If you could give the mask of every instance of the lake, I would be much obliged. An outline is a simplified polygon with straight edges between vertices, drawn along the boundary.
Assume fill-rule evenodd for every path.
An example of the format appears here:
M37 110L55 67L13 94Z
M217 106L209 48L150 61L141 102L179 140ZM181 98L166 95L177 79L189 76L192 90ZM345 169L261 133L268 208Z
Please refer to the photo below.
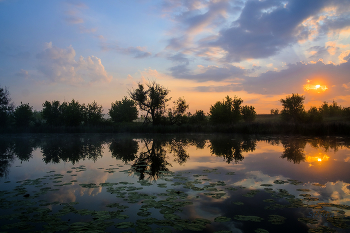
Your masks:
M195 134L184 135L70 134L35 134L31 135L0 135L0 232L201 232L254 232L258 233L277 232L350 232L350 138L342 137L252 136L247 135Z

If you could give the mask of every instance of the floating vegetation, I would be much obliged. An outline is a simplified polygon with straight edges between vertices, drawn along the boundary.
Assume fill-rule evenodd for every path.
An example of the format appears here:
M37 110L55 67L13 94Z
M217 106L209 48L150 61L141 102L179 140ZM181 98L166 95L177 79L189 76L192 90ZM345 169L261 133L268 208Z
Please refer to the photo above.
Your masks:
M242 202L232 202L232 204L239 205L244 205L244 203Z
M260 222L265 219L262 218L257 216L251 216L239 215L235 215L234 218L235 220L242 221L247 221Z
M320 187L325 187L327 186L322 184L316 183L312 183L312 185Z
M94 183L90 183L88 184L79 184L81 187L86 188L97 188L101 186L98 186Z
M306 192L310 192L312 190L308 189L296 189L297 191Z
M332 233L337 231L333 229L328 227L329 226L319 226L316 228L310 229L309 228L308 233Z
M289 181L277 180L276 180L272 183L278 184L282 184L289 183Z
M306 224L317 224L318 222L318 220L313 218L298 218L298 221L302 222Z
M259 192L261 191L258 190L252 190L250 191L244 195L242 196L249 197L253 197Z
M227 172L226 175L235 175L235 172Z
M260 228L257 229L253 232L260 233L269 233L267 230Z
M275 225L282 224L283 224L286 218L282 216L278 215L269 215L268 221L272 224L277 224Z
M214 222L226 222L231 221L231 218L223 216L218 216L220 217L216 217L214 220Z

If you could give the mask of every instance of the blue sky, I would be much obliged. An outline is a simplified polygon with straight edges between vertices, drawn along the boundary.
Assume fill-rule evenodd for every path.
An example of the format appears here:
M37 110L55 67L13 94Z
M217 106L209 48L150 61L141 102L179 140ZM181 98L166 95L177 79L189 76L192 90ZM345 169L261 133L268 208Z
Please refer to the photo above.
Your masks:
M208 113L211 105L228 95L242 97L244 105L253 105L259 113L269 113L271 108L282 108L279 100L293 93L304 94L306 107L321 105L323 101L336 101L343 106L350 106L350 2L346 0L253 0L249 1L223 0L169 0L149 1L145 0L125 1L87 1L1 0L0 8L0 86L7 86L15 106L25 101L39 111L46 100L70 101L74 99L86 104L95 101L103 106L105 114L115 100L120 100L140 82L155 81L171 90L170 95L174 100L183 96L189 104L191 112L201 109Z

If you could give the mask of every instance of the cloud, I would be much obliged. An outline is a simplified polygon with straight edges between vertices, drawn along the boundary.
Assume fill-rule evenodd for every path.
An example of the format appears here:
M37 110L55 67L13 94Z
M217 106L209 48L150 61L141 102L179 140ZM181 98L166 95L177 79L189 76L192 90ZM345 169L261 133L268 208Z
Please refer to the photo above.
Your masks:
M135 58L144 58L148 57L152 55L150 52L146 51L146 48L138 46L137 47L133 47L123 48L117 45L118 44L114 44L104 43L104 41L101 45L101 49L104 51L114 51L118 53L129 55L131 55Z
M78 84L98 82L110 82L113 78L106 71L100 59L94 56L90 56L86 58L81 56L77 62L75 59L76 53L72 46L65 49L57 48L59 47L52 46L52 42L46 44L46 49L36 55L37 60L38 58L39 63L37 67L39 72L45 76L45 78L49 78L53 82L61 82L73 84Z
M29 75L28 71L21 69L20 71L16 72L16 74L15 75L19 77L22 77L27 78Z
M84 20L81 18L74 16L69 16L71 17L66 17L65 20L67 23L72 24L79 24L84 23Z
M195 80L199 82L211 81L211 80L215 81L219 81L229 79L234 79L247 77L245 75L248 71L236 66L230 65L226 65L222 67L214 66L209 66L205 67L203 66L199 66L200 70L197 74L193 74L193 72L190 72L187 65L180 65L170 68L171 74L174 77L180 79L184 79Z
M168 56L167 59L173 62L186 65L189 65L189 59L182 53L176 53L178 54Z
M295 44L317 40L331 32L338 32L350 28L350 8L348 2L341 0L311 0L307 1L301 0L266 0L262 1L256 0L231 2L224 0L211 0L200 3L196 1L166 1L163 5L163 11L173 13L171 18L176 26L170 33L173 37L169 39L166 48L177 51L183 50L200 54L208 60L213 60L212 56L218 56L205 52L211 49L221 50L220 54L222 58L221 62L239 62L251 59L262 59L276 55L282 50ZM328 53L335 52L329 44Z

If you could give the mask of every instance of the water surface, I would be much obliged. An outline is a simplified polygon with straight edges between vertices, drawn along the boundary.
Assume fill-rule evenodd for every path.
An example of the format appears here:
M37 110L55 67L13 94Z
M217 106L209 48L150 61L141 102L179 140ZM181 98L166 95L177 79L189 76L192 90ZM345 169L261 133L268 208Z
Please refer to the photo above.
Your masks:
M0 137L0 232L55 232L191 232L195 231L212 232L348 232L350 223L350 178L349 174L350 162L350 138L336 137L326 137L322 138L225 135L116 135L100 134L78 135L58 134L54 135L28 135L4 136Z

